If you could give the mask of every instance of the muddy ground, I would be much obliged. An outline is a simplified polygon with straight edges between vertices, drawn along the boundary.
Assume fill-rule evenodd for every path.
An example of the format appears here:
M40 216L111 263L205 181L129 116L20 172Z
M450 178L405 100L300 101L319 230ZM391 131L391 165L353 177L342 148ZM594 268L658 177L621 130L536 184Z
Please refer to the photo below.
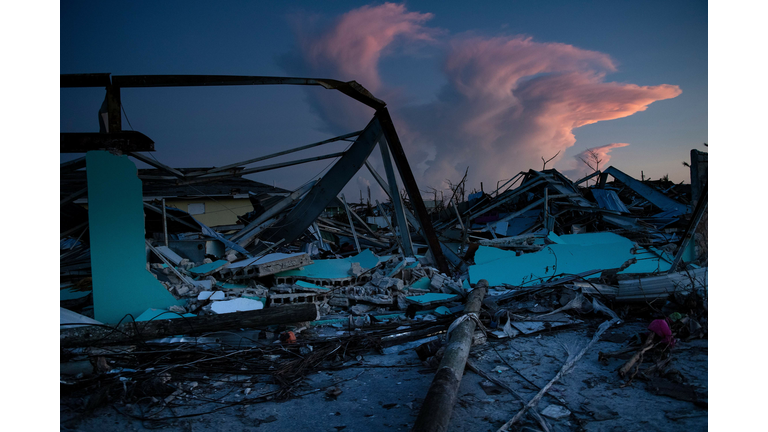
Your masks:
M62 398L60 406L61 429L90 432L162 430L171 431L367 431L410 430L435 372L420 361L414 350L394 347L385 355L367 354L343 370L311 372L298 392L299 396L284 402L247 403L276 388L266 376L224 376L211 374L197 381L197 386L169 401L164 407L148 400L132 404L114 403L98 408L90 414L78 416L89 399L81 397ZM620 350L627 341L638 340L647 328L647 321L631 320L609 329L565 377L540 401L538 411L563 407L568 411L560 418L545 417L551 431L707 431L708 341L701 339L678 343L671 353L672 361L664 377L648 379L638 376L629 384L616 372L629 356L599 361L599 353ZM509 386L527 402L557 373L567 359L567 351L577 352L588 343L600 321L594 320L575 328L488 342L472 349L470 360L474 365ZM489 384L487 380L468 370L464 374L449 431L495 431L518 412L524 404L506 390ZM516 430L542 430L538 423L527 414ZM150 416L155 420L139 420Z

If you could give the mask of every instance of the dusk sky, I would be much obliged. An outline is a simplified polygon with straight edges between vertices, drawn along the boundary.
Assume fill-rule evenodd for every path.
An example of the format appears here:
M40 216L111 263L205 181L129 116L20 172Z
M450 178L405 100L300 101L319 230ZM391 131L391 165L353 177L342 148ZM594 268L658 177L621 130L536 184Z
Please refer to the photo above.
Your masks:
M133 2L61 2L60 73L165 74L203 74L293 76L355 80L387 103L420 187L445 188L447 179L457 182L469 166L469 189L494 190L496 183L526 169L542 169L542 160L560 154L549 164L575 180L590 170L577 157L591 147L602 155L601 168L612 165L635 177L659 178L667 174L673 182L689 181L689 170L682 165L693 148L707 151L703 143L708 141L707 1L644 2L492 1L478 3L429 1L394 3L337 1L319 2ZM154 158L173 167L220 166L362 129L374 111L336 92L317 87L267 86L126 89L122 91L123 128L137 130L155 140ZM61 132L98 132L97 112L104 96L104 89L61 89ZM331 161L325 160L293 168L252 175L253 179L292 190L323 172ZM369 184L375 197L382 197L364 168L344 190L350 200ZM272 163L343 150L349 143L344 142L263 162ZM383 172L378 150L374 151L374 164ZM80 155L62 155L62 162Z

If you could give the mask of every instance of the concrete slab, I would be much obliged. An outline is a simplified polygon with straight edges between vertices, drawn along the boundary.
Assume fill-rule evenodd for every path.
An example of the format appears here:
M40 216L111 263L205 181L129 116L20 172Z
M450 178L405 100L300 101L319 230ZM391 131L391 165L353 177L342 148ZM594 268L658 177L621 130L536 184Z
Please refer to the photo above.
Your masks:
M313 264L305 266L301 268L280 272L275 275L278 277L303 277L313 279L343 279L352 277L349 273L352 263L357 262L365 270L375 267L379 263L379 259L371 251L367 249L357 255L341 259L315 260Z
M406 301L410 303L417 304L424 306L449 302L461 298L457 295L452 294L436 293L429 293L422 295L414 296L410 296L406 297Z
M515 252L482 246L478 250L475 256L476 265L469 267L470 280L475 282L481 279L487 279L491 287L506 284L518 286L535 283L559 274L575 274L594 269L609 269L618 268L627 261L636 257L632 252L634 244L631 240L612 233L588 233L584 234L561 235L558 239L563 243L548 245L540 251L517 256Z

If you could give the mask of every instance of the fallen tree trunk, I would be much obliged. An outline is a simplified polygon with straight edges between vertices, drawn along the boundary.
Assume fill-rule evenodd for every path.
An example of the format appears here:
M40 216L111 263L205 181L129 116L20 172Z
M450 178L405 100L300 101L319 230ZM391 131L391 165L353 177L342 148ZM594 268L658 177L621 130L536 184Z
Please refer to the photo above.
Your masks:
M457 394L469 353L476 325L474 319L466 319L461 322L450 332L448 344L445 349L444 355L427 394L412 430L416 432L427 431L441 432L447 430L451 417L453 408L456 402ZM488 283L484 280L480 280L475 288L469 295L464 314L477 314L480 310L482 301L486 293Z
M136 340L145 340L183 334L193 334L241 328L251 328L279 324L285 324L317 320L319 316L317 306L311 302L306 304L289 305L252 311L238 312L209 316L200 316L189 318L159 319L143 322L127 322L116 327L104 326L84 326L61 330L60 337L60 347L65 348L69 347L88 346L131 343Z

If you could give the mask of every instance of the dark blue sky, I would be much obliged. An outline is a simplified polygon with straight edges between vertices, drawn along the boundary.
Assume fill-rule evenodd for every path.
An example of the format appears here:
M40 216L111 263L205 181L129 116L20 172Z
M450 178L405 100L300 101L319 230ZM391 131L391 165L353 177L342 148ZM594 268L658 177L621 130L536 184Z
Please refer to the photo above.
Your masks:
M683 93L647 105L647 109L625 117L598 122L573 129L575 143L566 145L555 167L564 171L574 167L573 156L586 149L619 142L631 145L612 150L610 163L631 175L657 178L668 173L673 181L688 181L688 174L680 162L687 160L691 148L705 149L702 143L707 141L707 1L647 2L491 1L469 6L464 2L412 1L404 3L407 13L433 14L422 25L434 32L431 44L405 40L384 48L376 65L382 83L376 96L395 94L396 103L386 99L403 135L409 127L397 116L416 106L428 106L442 98L451 79L444 66L453 41L469 38L485 39L527 36L544 47L562 43L610 57L616 69L605 74L604 82L642 86L677 85ZM154 2L93 2L61 2L60 73L167 74L295 75L298 70L341 79L356 79L369 88L362 78L321 74L335 69L313 69L302 48L298 34L327 34L345 14L367 3L345 1L313 2ZM332 104L342 98L323 88L275 87L240 87L123 89L122 98L127 117L122 125L145 133L156 142L155 158L174 167L221 165L320 140L344 131L328 122L328 113L320 112L318 101ZM97 112L104 95L103 89L61 89L61 132L98 131ZM273 172L256 175L253 179L289 188L297 187L328 165L326 160L282 173ZM274 160L269 163L342 149L341 144ZM509 177L523 168L541 169L541 165L517 166L507 160L498 163L510 163ZM365 179L344 190L354 197ZM494 183L502 175L500 170L495 179L478 176L474 180ZM362 129L366 122L347 130ZM410 156L417 150L406 148Z

